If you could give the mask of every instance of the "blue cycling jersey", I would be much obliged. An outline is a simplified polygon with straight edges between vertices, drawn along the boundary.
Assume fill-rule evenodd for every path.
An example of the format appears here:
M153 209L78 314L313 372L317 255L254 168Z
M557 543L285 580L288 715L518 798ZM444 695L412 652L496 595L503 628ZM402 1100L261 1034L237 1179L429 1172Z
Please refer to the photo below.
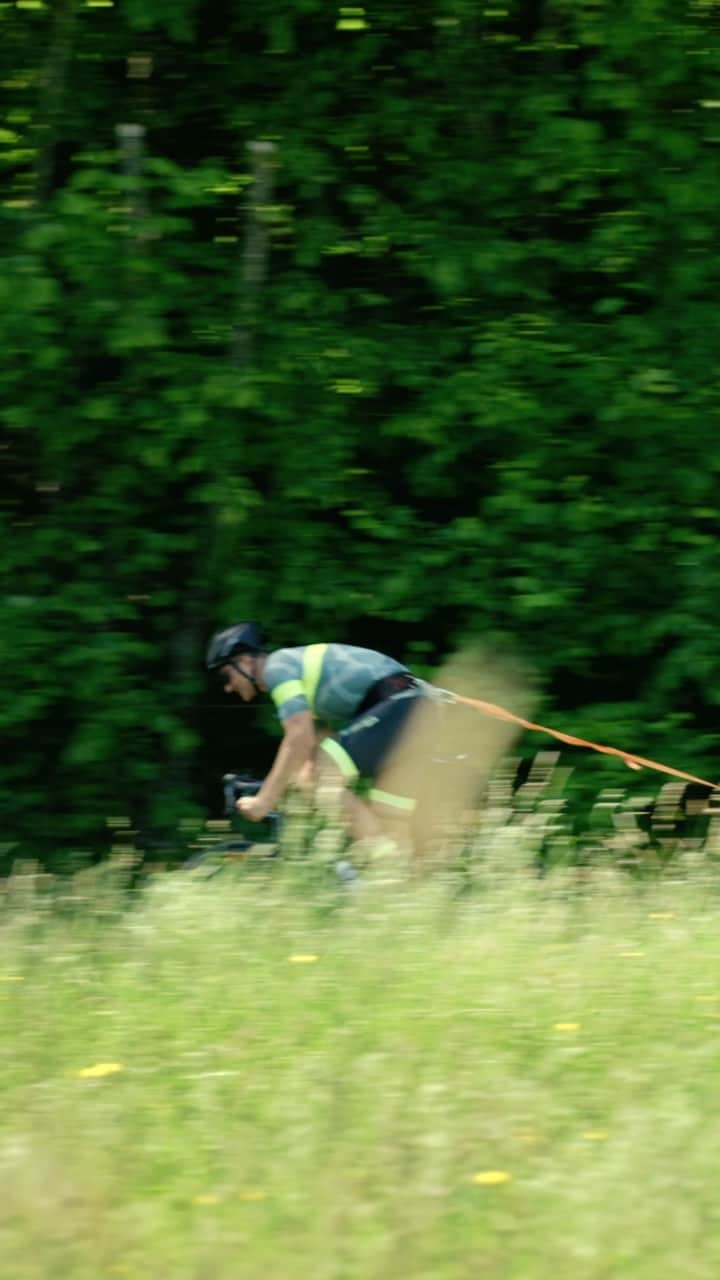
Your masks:
M284 721L300 711L313 710L319 719L330 725L340 725L351 719L370 688L378 681L390 675L408 671L405 665L377 651L339 643L331 643L326 647L312 708L303 688L304 660L307 646L280 649L273 652L266 659L263 678L276 705L280 719Z

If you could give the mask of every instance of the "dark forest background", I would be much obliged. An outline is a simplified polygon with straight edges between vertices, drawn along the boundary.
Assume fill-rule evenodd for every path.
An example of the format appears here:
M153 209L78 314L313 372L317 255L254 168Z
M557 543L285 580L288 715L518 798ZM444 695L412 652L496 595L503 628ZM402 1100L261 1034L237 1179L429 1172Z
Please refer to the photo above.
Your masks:
M268 718L212 693L201 664L209 632L236 619L262 617L275 644L334 639L382 647L427 674L453 650L477 642L516 649L537 671L544 721L712 777L717 765L720 418L720 148L719 7L715 0L517 0L485 6L470 0L379 0L361 9L315 0L20 0L0 5L1 161L0 381L2 484L2 848L6 862L25 850L48 860L96 848L112 814L156 833L218 809L218 774L229 767L263 770L272 750Z

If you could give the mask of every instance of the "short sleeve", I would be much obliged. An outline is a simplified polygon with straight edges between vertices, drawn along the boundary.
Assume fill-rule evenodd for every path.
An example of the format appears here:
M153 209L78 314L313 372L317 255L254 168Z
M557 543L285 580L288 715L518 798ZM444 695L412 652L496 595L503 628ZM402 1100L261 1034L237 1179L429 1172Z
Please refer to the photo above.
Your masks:
M285 720L302 711L310 711L302 681L302 650L294 649L277 650L270 655L266 661L264 672L264 679L281 721Z

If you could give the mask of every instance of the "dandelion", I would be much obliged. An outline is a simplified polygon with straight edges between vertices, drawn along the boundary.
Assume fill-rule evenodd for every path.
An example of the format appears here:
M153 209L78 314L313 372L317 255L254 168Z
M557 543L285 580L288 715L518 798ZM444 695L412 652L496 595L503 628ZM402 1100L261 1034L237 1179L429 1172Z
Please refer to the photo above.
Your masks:
M199 1193L192 1197L192 1204L200 1206L207 1206L219 1203L220 1197L211 1193Z
M123 1070L122 1064L116 1063L98 1063L91 1066L80 1069L75 1073L78 1078L100 1078L111 1075Z
M581 1025L579 1022L558 1022L554 1024L554 1030L564 1033L571 1033L579 1030Z
M307 964L316 962L319 957L314 954L294 954L289 956L289 962L300 964Z
M509 1172L502 1170L485 1170L474 1174L472 1178L472 1182L477 1185L488 1186L500 1185L511 1181L512 1176Z
M626 951L620 953L621 958L636 958L643 957L645 953L642 951L639 950L635 951Z
M590 1130L592 1131L587 1131L582 1134L583 1139L590 1141L604 1141L608 1139L608 1134L606 1131L598 1130Z
M248 1189L240 1192L239 1195L240 1200L247 1202L258 1202L266 1199L267 1194L265 1191L258 1189Z

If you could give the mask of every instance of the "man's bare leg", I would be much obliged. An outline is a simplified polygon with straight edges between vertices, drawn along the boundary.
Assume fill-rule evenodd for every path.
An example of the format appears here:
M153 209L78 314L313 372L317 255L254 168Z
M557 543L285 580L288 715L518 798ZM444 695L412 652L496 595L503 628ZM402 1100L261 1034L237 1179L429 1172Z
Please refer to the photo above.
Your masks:
M384 834L381 822L368 804L352 792L346 789L342 793L342 803L346 819L352 836L354 840L366 840L376 838Z
M342 822L347 828L352 838L356 840L372 838L381 833L380 824L373 814L368 804L347 788L346 780L330 759L321 757L316 763L316 794L319 807L328 819Z
M382 856L397 855L407 839L406 822L398 821L398 813L384 805L366 801L347 787L346 780L330 761L322 761L317 780L318 784L316 793L320 809L330 823L334 820L345 826L354 844L358 846L355 853L362 858L368 857L372 861L376 854Z

